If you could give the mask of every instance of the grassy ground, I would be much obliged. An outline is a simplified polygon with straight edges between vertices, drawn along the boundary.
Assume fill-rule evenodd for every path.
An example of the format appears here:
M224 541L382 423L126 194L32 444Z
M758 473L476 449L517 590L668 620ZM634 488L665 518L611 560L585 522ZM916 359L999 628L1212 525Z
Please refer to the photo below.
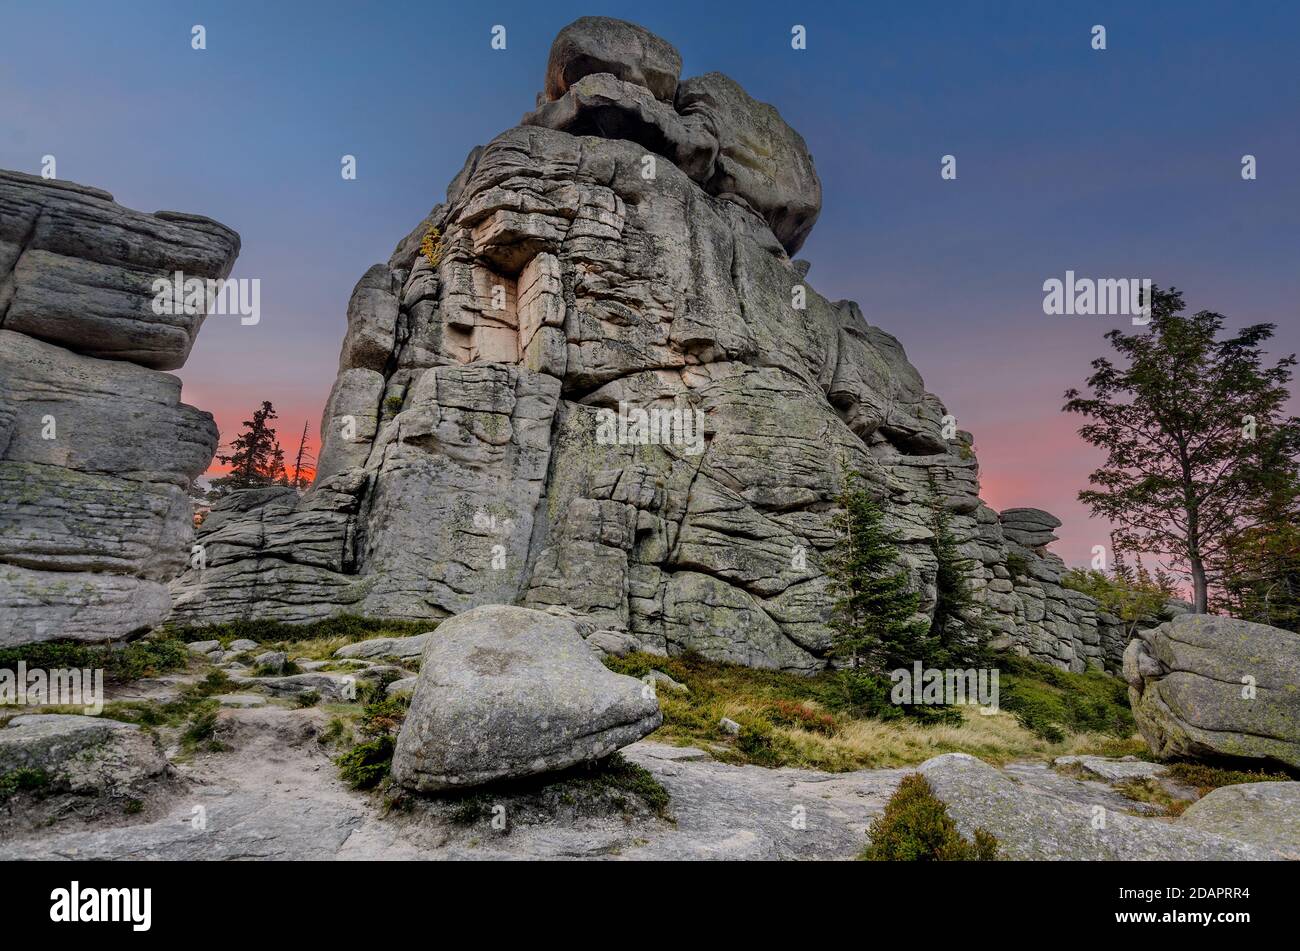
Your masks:
M306 624L289 624L267 620L243 620L214 625L168 628L165 635L189 642L216 639L225 644L234 639L250 639L269 646L280 643L293 644L306 641L326 641L336 640L339 645L370 638L407 636L426 632L435 628L437 621L406 621L369 618L351 615L341 615Z
M1134 735L1125 697L1101 674L1071 675L1026 662L1017 664L1014 674L1003 678L1003 698L1016 694L1032 715L1006 709L986 716L973 707L953 708L952 722L928 722L908 716L888 702L888 680L872 685L846 681L839 673L829 672L810 677L712 662L693 656L670 658L635 653L627 657L606 659L610 668L639 678L656 668L687 687L690 692L678 692L663 684L657 689L665 723L652 737L663 742L704 747L723 761L770 766L797 766L832 771L912 765L946 752L966 752L996 764L1018 759L1048 759L1060 755L1084 753L1113 756L1143 753L1146 745ZM740 735L731 735L718 724L725 716L741 725Z
M712 662L690 655L672 658L636 654L606 661L613 670L640 677L657 668L689 688L681 693L661 684L658 692L665 723L652 737L663 742L702 747L722 761L770 766L790 765L832 771L913 765L945 752L966 752L996 764L1018 759L1047 759L1068 753L1147 756L1145 743L1136 737L1122 681L1096 673L1071 674L1018 658L1001 659L1001 711L987 716L974 707L900 709L889 701L890 682L884 677L827 672L811 677ZM398 622L341 616L314 624L290 626L273 622L242 622L198 628L177 628L110 652L78 645L41 645L44 655L22 658L46 666L94 666L109 659L124 680L186 666L190 659L184 645L196 640L250 638L268 649L286 650L293 657L329 661L338 648L361 639L412 635L432 628L430 622ZM213 702L208 698L218 690L214 684L190 692L175 704L111 704L105 714L149 725L193 728L193 745L201 745ZM348 779L373 779L367 767L376 766L381 777L390 748L382 733L368 729L365 700L328 711L337 719L332 739L339 752L370 745L348 762L357 772ZM725 717L741 724L738 736L728 733L718 722Z

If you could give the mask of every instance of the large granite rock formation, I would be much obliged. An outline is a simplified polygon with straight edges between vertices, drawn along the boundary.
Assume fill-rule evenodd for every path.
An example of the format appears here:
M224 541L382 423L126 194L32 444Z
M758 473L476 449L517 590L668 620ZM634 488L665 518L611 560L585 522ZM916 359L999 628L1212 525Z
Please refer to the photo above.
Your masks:
M716 73L678 83L679 57L665 42L621 21L584 17L557 38L538 109L469 157L445 197L398 245L388 263L371 266L352 293L337 379L324 412L318 482L301 500L287 489L235 494L215 507L200 531L207 564L176 582L173 621L192 624L259 616L300 623L342 612L420 619L444 618L485 603L513 603L581 617L588 629L620 632L651 652L697 651L724 660L804 672L826 666L830 635L823 555L833 542L830 520L845 468L861 473L887 505L907 569L933 606L931 478L973 569L971 579L1008 646L1074 670L1120 664L1123 625L1099 614L1092 598L1060 587L1063 564L1044 549L1056 520L1033 509L1012 510L1004 521L981 501L971 435L945 425L946 408L926 387L895 338L868 323L853 301L828 301L806 284L807 263L790 260L821 209L821 190L807 146L771 106L753 101L735 82ZM1029 573L1013 577L1007 562L1014 551Z
M1144 737L1158 757L1211 756L1272 760L1300 769L1300 634L1232 618L1204 615L1186 615L1142 632L1127 645L1123 667L1135 719Z
M180 403L181 381L159 370L182 366L204 315L155 314L153 282L180 271L188 278L226 278L240 247L237 234L209 219L165 211L149 215L123 208L99 189L0 171L0 646L12 646L53 639L105 640L157 625L171 608L166 582L180 572L192 544L192 512L186 490L212 459L218 436L211 415Z

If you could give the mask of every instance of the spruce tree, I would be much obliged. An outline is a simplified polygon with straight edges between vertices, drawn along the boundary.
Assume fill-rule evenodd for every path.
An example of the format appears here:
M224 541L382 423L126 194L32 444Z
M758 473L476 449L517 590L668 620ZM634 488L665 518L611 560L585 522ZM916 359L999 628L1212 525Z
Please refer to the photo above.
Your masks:
M931 545L937 563L936 578L936 603L929 631L929 659L933 666L943 668L966 667L985 663L991 631L984 615L983 608L976 600L966 577L973 567L974 559L962 556L951 526L951 517L939 497L934 477L929 475L933 538Z
M244 431L229 443L229 453L218 453L217 459L231 468L227 475L211 480L210 497L217 498L232 490L271 485L277 483L287 484L282 450L278 442L276 431L269 423L278 417L270 401L263 401L260 408L254 412L251 419L243 421Z
M835 598L831 623L834 655L881 671L910 666L915 660L923 660L927 625L917 618L921 596L912 589L906 570L897 570L899 554L884 525L884 511L851 472L845 476L844 489L837 501L841 509L831 522L838 539L827 560L830 589Z

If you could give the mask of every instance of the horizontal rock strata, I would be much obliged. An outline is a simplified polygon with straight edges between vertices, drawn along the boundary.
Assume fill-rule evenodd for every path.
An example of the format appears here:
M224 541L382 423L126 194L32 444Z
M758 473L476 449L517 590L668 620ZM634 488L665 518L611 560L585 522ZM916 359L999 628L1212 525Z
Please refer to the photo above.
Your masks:
M211 415L181 403L181 381L162 371L183 365L204 315L158 315L153 306L155 280L173 280L176 272L204 280L226 278L238 252L239 236L208 218L169 212L150 215L124 208L98 189L0 171L0 647L64 638L98 642L156 626L171 608L166 583L182 569L192 544L191 481L209 466L219 437Z

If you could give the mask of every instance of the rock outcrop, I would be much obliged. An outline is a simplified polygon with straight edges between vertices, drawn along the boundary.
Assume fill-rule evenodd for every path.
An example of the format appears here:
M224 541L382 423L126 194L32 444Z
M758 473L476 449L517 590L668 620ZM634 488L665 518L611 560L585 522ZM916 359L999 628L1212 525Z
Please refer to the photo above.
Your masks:
M133 804L138 808L146 798L158 798L169 791L174 779L173 770L155 736L136 725L97 716L58 714L27 714L12 718L0 731L0 777L7 779L25 775L30 795L19 793L19 802L0 802L0 833L9 833L15 828L36 828L73 815L85 819L117 814Z
M526 777L600 759L654 731L663 720L654 693L638 680L607 670L588 647L572 621L535 610L488 604L447 620L427 642L409 711L399 734L391 769L396 782L424 793L471 787L498 780Z
M1291 860L1300 860L1300 782L1281 782L1245 783L1220 787L1189 806L1179 819L1178 826L1198 829L1286 852Z
M830 636L823 556L834 541L830 521L846 468L859 473L884 502L914 583L934 606L933 503L947 508L975 589L1007 647L1074 670L1120 667L1124 631L1087 596L1061 587L1062 563L1045 549L1057 520L1032 508L1012 510L1005 520L981 501L972 436L957 430L893 336L869 324L853 301L827 301L806 283L807 263L790 260L821 209L821 189L807 146L772 107L751 100L735 82L716 73L678 82L679 59L665 42L621 21L585 17L560 33L537 111L470 155L441 202L399 243L389 262L369 268L351 297L338 375L324 412L318 481L302 500L286 489L239 493L216 505L200 530L207 568L187 572L175 586L174 621L194 624L257 616L299 623L341 613L438 620L483 604L510 603L576 616L603 638L661 653L694 650L716 659L805 672L826 667ZM1007 568L1017 552L1026 575Z
M1076 801L1057 795L1040 795L1031 787L966 753L950 753L928 760L918 769L945 805L962 835L970 839L977 828L984 828L998 839L1002 858L1018 860L1127 861L1172 860L1181 861L1268 860L1288 857L1269 843L1245 841L1190 825L1171 824L1131 815L1103 803L1095 793L1086 793Z
M123 208L98 189L0 171L0 647L54 639L105 640L157 625L171 608L166 582L178 574L190 552L193 522L187 487L209 465L218 440L211 415L180 403L181 381L162 371L183 365L204 314L156 314L154 282L181 272L188 278L219 280L227 276L240 247L237 234L209 219L165 211L149 215Z
M1156 755L1162 758L1215 756L1276 761L1294 769L1300 766L1300 634L1232 618L1207 615L1186 615L1140 633L1126 648L1123 669L1137 726Z

